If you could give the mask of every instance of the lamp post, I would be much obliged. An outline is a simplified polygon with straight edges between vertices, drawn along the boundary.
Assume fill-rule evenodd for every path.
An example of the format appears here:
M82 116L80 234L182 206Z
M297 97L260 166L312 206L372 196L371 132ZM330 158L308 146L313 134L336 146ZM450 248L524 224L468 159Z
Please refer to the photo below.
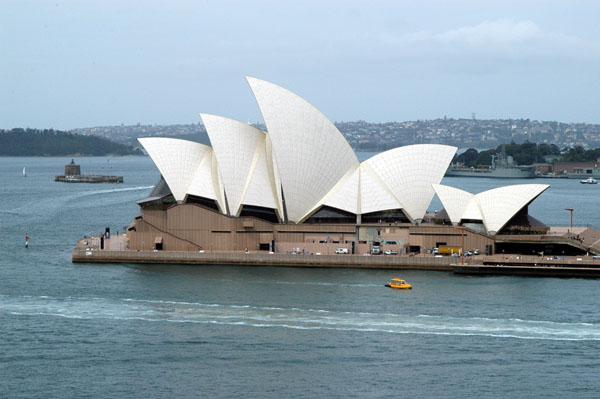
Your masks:
M461 265L464 265L464 232L466 229L466 227L462 226L458 226L454 228L461 230Z
M570 232L572 235L573 229L573 215L574 209L572 208L566 208L564 209L570 212Z

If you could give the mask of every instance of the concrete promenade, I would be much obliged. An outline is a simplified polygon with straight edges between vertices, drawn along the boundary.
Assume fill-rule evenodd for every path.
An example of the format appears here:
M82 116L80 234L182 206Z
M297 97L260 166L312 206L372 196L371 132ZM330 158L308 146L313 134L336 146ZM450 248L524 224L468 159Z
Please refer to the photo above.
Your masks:
M391 255L305 255L301 254L256 252L178 251L128 250L125 234L114 234L111 238L104 241L104 249L100 251L100 240L98 236L80 239L72 253L72 261L76 263L148 263L171 264L269 266L310 267L335 267L374 269L420 270L449 271L462 274L496 274L577 277L600 277L600 259L596 259L592 256L552 256L499 254L488 256L480 255L464 258L464 266L460 265L461 257L436 257L426 254L420 254L415 256Z
M274 266L311 267L337 267L360 268L429 270L452 271L450 264L456 262L456 258L447 257L437 258L430 256L387 256L383 255L373 256L345 255L306 255L255 253L222 253L186 251L142 251L120 250L89 250L82 248L77 248L72 251L72 261L78 263L151 263L174 264L192 264L205 265L214 264L225 265Z

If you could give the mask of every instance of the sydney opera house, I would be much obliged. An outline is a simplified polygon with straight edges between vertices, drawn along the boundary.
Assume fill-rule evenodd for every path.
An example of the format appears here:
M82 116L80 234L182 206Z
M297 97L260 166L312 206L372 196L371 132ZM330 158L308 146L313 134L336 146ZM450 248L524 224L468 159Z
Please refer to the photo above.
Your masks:
M182 250L329 253L368 254L376 246L399 253L420 253L441 245L460 245L462 232L454 227L466 226L465 247L494 253L496 236L527 232L545 232L548 227L528 215L528 205L549 186L540 184L507 186L477 194L472 194L440 183L457 149L451 146L431 144L411 145L385 151L361 162L336 126L317 109L299 96L277 85L255 78L247 78L265 122L266 133L245 123L214 115L200 114L212 146L173 138L143 138L139 140L161 174L161 179L148 198L138 201L141 213L128 229L130 249ZM445 208L436 214L428 213L428 208L436 193Z

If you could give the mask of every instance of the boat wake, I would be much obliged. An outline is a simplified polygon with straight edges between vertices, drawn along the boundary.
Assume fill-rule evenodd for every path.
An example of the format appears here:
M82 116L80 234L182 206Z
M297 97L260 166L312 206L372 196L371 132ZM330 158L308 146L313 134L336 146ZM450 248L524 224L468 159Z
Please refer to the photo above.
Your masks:
M90 205L90 201L85 201L86 197L98 195L149 190L155 186L136 186L138 187L119 188L100 190L83 191L71 193L57 198L54 198L50 201L41 201L26 203L20 206L9 209L4 209L0 210L0 214L30 217L53 218L57 213L66 209L73 209L82 208L89 209ZM5 222L4 227L19 225L23 223L21 218L8 223ZM117 200L121 204L125 199L118 197L111 197L111 200ZM98 206L107 206L108 202L105 200Z
M139 320L149 322L166 322L235 325L262 328L284 328L310 330L333 330L401 334L416 334L462 336L481 336L524 339L572 341L600 341L600 324L580 323L567 323L547 321L466 317L456 317L429 315L408 315L333 311L317 309L285 308L244 305L231 305L128 299L112 300L101 298L55 298L43 296L37 297L28 296L20 297L0 296L0 313L13 315L59 317L74 319L82 319Z
M249 280L245 280L246 283L261 284L286 285L302 285L309 286L342 287L382 287L382 284L349 283L342 283L338 282L334 283L327 282L305 281L292 281L270 280ZM204 281L211 281L227 283L234 283L240 280L228 279L215 279L205 278Z
M155 186L137 186L139 187L119 188L114 189L98 190L88 191L80 193L80 197L86 196L103 194L107 194L123 192L132 191L137 191L149 189L151 189Z

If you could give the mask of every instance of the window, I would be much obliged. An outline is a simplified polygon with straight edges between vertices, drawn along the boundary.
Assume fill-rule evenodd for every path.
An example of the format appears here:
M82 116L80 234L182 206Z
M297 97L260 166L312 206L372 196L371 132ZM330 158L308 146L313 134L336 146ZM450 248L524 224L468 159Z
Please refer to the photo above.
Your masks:
M323 206L316 212L306 220L306 223L356 223L356 215L350 212L345 211L331 207L327 206Z
M239 217L246 216L250 216L273 223L278 223L277 215L274 209L256 206L250 205L243 205L242 210Z

